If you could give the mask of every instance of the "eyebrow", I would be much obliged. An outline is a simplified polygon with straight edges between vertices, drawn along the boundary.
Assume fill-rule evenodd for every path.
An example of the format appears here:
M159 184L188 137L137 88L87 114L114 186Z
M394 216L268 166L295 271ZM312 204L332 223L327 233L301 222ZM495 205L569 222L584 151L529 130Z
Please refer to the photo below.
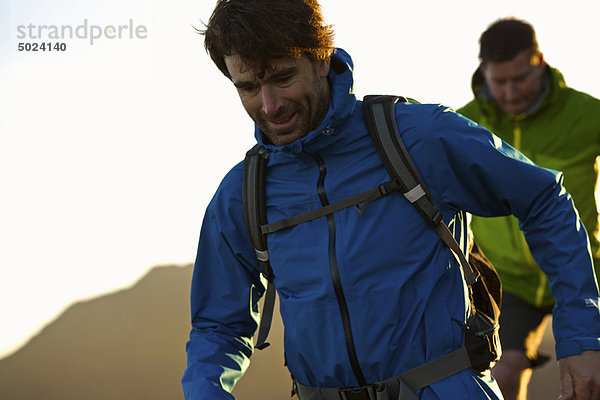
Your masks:
M286 67L270 72L269 75L264 78L264 81L268 82L272 81L276 81L282 78L295 74L297 72L297 68L295 65L293 66ZM233 83L236 88L243 88L254 85L254 81L250 80L241 80Z
M238 82L233 82L233 84L236 88L241 89L249 87L254 85L255 84L251 81L236 81Z

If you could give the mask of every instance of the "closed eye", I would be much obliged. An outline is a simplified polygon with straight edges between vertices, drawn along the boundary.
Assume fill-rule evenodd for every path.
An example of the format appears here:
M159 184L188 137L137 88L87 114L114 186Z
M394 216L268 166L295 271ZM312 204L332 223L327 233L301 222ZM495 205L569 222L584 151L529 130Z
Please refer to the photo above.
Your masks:
M249 82L236 82L238 83L234 83L234 85L238 90L242 92L249 93L257 89L259 85Z
M279 75L275 81L278 83L285 83L292 79L295 75L294 73L284 75L280 76Z
M295 67L284 68L286 69L277 70L271 73L267 78L268 81L279 84L283 84L287 83L291 80L297 75L298 71L296 67Z

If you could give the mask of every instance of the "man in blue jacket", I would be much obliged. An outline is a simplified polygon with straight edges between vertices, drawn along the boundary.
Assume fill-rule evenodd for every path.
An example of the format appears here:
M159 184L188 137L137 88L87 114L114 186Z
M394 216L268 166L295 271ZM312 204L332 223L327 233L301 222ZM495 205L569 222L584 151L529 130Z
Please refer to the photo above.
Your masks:
M352 207L268 235L268 247L285 330L285 352L288 367L297 385L299 399L498 399L502 396L488 371L476 372L466 368L414 390L396 377L454 352L463 346L466 322L471 312L461 268L435 230L402 195L396 191L374 202L360 214ZM267 154L266 202L268 222L292 217L365 191L390 180L388 174L367 131L361 103L353 96L352 60L346 52L333 46L332 30L324 24L318 3L311 0L220 0L205 30L205 46L217 66L233 83L248 114L255 123L255 137ZM514 215L518 218L534 255L548 276L556 303L554 322L557 354L563 367L562 399L600 399L600 318L597 283L594 278L586 234L569 195L562 186L560 173L540 168L484 128L442 106L399 103L395 109L399 132L437 207L464 252L469 247L467 212L483 216ZM241 162L227 174L205 212L192 284L192 328L187 346L188 364L181 381L186 399L233 399L232 388L248 367L258 318L258 302L264 290L252 245L247 235L243 213L243 166Z

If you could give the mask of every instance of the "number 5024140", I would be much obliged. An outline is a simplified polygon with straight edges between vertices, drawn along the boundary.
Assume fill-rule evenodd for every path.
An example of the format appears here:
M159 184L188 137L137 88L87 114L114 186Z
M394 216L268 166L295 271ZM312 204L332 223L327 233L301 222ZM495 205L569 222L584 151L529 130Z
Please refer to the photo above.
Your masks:
M27 42L18 43L18 51L66 51L66 43L58 42L54 43L50 42L45 42L39 43L35 42L31 43Z

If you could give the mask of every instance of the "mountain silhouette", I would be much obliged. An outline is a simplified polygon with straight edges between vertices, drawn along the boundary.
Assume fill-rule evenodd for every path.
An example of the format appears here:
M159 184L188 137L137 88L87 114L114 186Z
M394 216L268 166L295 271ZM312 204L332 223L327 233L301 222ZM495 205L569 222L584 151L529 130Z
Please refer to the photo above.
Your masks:
M185 347L190 329L189 295L192 265L178 266L155 266L131 287L90 300L75 303L14 354L0 360L0 399L15 400L156 400L184 399L179 381L186 364ZM271 346L263 351L255 351L249 369L236 386L233 393L238 400L281 400L290 398L291 384L289 373L283 366L283 326L276 311L269 339ZM529 400L555 398L558 394L558 372L554 361L534 372ZM548 329L541 346L544 352L554 355L553 340Z
M50 323L18 351L0 361L0 399L15 400L155 400L184 399L179 381L186 364L185 347L190 328L189 295L192 266L156 266L130 288L72 305L54 321ZM289 374L283 366L282 327L279 318L275 318L270 338L272 345L265 351L255 353L248 371L235 388L236 399L244 400L276 400L289 398L291 387Z

